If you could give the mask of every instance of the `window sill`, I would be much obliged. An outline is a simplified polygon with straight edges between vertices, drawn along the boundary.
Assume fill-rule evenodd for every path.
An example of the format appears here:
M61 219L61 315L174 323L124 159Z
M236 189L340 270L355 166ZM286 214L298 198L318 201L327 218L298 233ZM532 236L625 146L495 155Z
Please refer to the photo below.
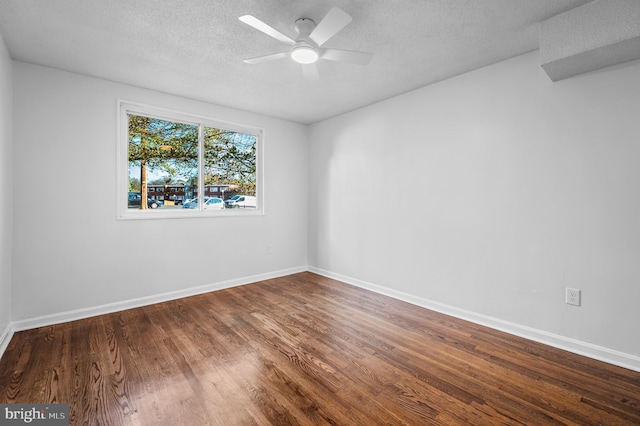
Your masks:
M182 210L177 209L173 210L152 209L143 211L135 209L128 210L117 215L117 220L146 220L169 219L184 219L207 218L241 217L252 216L263 216L265 212L261 209L227 209L212 211L203 211L186 209Z

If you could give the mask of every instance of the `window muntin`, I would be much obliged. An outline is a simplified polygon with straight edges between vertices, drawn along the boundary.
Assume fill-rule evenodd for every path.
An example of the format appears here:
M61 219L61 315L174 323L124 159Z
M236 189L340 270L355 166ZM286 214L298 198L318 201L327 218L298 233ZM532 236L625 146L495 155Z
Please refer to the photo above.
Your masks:
M210 119L120 102L120 120L118 218L143 218L228 215L233 214L263 214L261 186L261 130L229 123L221 123ZM228 210L226 201L237 195L248 195L257 198L256 202L240 210ZM162 199L163 203L148 204L139 202L142 193L147 193L147 199ZM203 202L214 189L219 200L215 204ZM137 202L131 203L131 194L137 195ZM191 199L195 201L186 206Z

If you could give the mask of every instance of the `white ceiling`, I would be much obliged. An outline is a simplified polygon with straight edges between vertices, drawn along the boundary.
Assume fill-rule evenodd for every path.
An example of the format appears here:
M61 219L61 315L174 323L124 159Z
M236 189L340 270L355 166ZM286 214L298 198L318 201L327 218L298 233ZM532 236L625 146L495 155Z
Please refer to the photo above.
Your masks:
M97 77L304 123L311 123L490 64L539 48L538 23L554 15L586 3L591 0L237 0L0 0L0 32L13 59ZM241 22L237 18L248 13L294 38L293 23L302 16L318 23L334 5L353 16L353 22L326 43L324 47L373 52L373 60L366 66L326 61L319 61L320 81L312 82L304 79L299 66L288 59L254 65L244 64L243 59L284 51L288 47Z

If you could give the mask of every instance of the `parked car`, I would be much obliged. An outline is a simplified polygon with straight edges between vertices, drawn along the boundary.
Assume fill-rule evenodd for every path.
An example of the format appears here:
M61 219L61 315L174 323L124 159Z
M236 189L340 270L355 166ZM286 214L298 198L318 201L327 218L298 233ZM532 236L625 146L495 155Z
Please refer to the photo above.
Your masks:
M225 201L225 208L257 208L257 201L255 196L241 195L235 195L235 196Z
M197 208L197 198L190 198L192 199L187 199L183 201L182 206L182 208Z
M215 197L204 197L204 205L203 210L215 210L224 208L224 203L222 199ZM185 202L182 208L195 209L198 207L198 199L194 198Z
M215 197L211 197L206 199L205 198L203 210L216 210L223 209L225 206L224 201L220 198Z
M197 208L198 204L198 200L197 198L193 198L185 201L182 206L183 209L193 209Z
M139 208L141 201L141 197L140 193L134 192L128 192L128 208ZM147 206L150 208L155 209L165 204L162 202L164 201L147 198Z
M147 199L148 207L155 209L159 207L164 205L164 202L161 200L151 199Z
M234 195L234 196L224 201L225 205L225 207L230 208L234 201L235 202L239 197L240 199L241 195Z

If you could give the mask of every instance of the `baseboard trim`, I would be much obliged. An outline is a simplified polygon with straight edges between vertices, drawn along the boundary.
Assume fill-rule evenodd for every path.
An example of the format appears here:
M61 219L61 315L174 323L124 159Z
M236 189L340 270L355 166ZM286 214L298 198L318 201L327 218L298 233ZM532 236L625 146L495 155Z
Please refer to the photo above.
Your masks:
M12 337L13 337L14 331L12 323L8 323L7 325L0 335L0 358L1 360L2 356L7 348Z
M68 322L120 311L178 299L191 296L202 294L227 288L235 287L260 281L284 276L306 271L309 269L305 266L291 268L209 284L160 294L101 305L93 307L75 310L15 321L10 325L13 331L19 331Z
M15 321L8 324L0 336L0 359L15 332L72 321L178 299L228 288L239 286L307 271L343 282L438 312L564 350L635 371L640 372L640 357L526 326L458 308L347 276L311 266L303 266L244 277L211 284L145 297L127 300L98 306Z
M465 310L399 291L315 267L310 266L308 270L314 273L403 301L438 312L511 334L587 357L632 370L640 372L640 357L552 333L477 313Z

